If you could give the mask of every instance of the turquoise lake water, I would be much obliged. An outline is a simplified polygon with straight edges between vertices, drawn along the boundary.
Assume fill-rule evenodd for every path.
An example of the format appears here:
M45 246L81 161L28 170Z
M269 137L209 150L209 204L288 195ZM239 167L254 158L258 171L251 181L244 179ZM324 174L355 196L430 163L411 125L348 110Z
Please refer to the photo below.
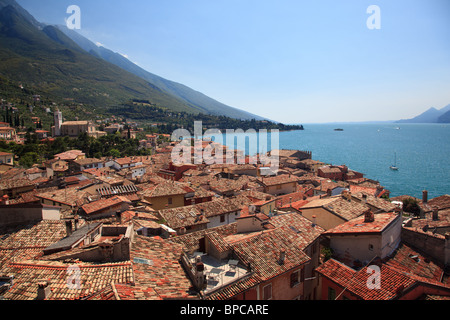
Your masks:
M336 165L345 165L354 170L364 173L366 177L378 181L391 192L392 197L405 194L417 197L421 199L423 190L428 190L429 198L431 198L450 193L450 124L318 124L314 125L305 125L305 131L280 132L279 145L281 149L293 149L311 151L313 159ZM248 151L248 141L246 148L226 137L224 143L230 147ZM391 171L390 166L394 164L395 154L397 158L398 171ZM337 128L341 128L345 131L333 131Z
M391 197L407 194L421 199L423 190L428 190L429 198L435 197L445 194L450 194L450 125L446 124L323 124L319 125L305 125L305 131L280 132L280 147L284 149L295 149L312 151L313 159L336 165L346 164L349 168L364 173L366 177L380 182L383 186L391 191ZM398 171L393 171L389 168L394 162L396 153ZM333 130L340 127L345 131L339 132Z

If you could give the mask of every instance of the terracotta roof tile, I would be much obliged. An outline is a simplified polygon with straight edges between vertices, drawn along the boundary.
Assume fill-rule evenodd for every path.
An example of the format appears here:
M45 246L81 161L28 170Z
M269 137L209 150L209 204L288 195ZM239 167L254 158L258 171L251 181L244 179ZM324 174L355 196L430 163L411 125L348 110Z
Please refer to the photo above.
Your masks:
M333 259L331 259L315 269L317 272L339 285L347 291L361 299L368 300L389 300L393 299L397 296L397 292L401 289L408 288L417 282L396 269L384 264L382 265L380 270L381 274L381 288L376 290L371 290L367 285L369 278L374 272L368 272L367 267L366 267L358 271L356 271ZM341 292L337 292L339 295Z
M261 183L266 186L272 186L290 183L294 182L298 182L298 178L297 176L285 174L286 175L279 175L272 177L268 177L260 178L257 180Z
M297 244L299 235L287 234L284 229L280 228L257 233L251 237L245 238L231 244L234 251L245 264L250 264L253 271L264 281L266 281L287 271L299 266L309 261L310 259ZM282 264L279 259L281 251L285 251L285 260Z
M354 233L364 234L381 233L385 229L399 217L399 215L395 213L384 213L382 214L375 214L374 216L375 220L372 222L365 222L365 217L363 216L353 219L328 230L324 233L325 235L346 234L356 234Z
M101 199L88 204L83 205L82 208L86 214L93 214L96 212L107 209L111 207L117 206L121 204L126 203L130 204L131 202L126 198L122 196L116 196L114 197L105 199Z
M36 260L30 260L16 263L12 263L0 270L2 274L14 275L14 285L4 294L4 298L8 300L34 300L37 296L38 282L47 281L52 292L47 300L67 300L82 299L90 296L104 289L109 286L111 282L124 283L133 283L133 273L131 263L127 262L100 264L78 264L70 265L59 262ZM70 288L68 284L69 274L69 268L79 268L80 273L77 273L79 288Z
M340 196L334 197L314 200L310 202L302 207L303 209L312 208L316 208L321 207L335 214L345 220L348 221L360 216L366 212L369 208L369 207L356 201L349 201Z
M195 299L197 296L189 279L182 267L179 261L183 253L182 246L176 243L169 242L157 237L149 238L140 236L136 236L132 247L131 256L135 278L135 285L142 290L151 290L147 291L154 296L154 292L162 299ZM139 263L143 258L146 263Z

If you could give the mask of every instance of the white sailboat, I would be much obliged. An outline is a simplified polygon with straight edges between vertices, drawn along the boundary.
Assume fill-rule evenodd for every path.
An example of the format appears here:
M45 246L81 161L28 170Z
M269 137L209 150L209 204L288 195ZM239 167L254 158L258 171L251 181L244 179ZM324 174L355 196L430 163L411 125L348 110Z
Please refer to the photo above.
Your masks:
M390 169L396 171L400 169L397 167L396 153L395 154L395 158L394 165L391 166Z

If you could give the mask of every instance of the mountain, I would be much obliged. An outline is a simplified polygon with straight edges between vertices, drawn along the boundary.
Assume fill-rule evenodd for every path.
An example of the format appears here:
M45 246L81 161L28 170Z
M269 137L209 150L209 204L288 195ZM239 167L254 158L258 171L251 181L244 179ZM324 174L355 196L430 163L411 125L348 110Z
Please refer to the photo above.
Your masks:
M193 108L177 98L146 81L116 66L89 54L58 29L52 26L37 26L12 5L7 5L0 10L0 76L42 93L55 100L70 100L104 109L131 99L141 99L148 100L157 105L176 111L197 113L201 111Z
M75 31L59 25L58 28L87 52L95 56L105 60L144 79L159 88L171 94L180 99L188 105L205 113L213 115L221 115L233 118L249 120L253 119L260 120L268 120L259 116L228 106L209 97L182 84L162 78L145 70L129 60L122 55L101 46L98 46Z
M58 101L73 101L98 108L106 112L109 107L134 99L144 101L177 112L196 114L202 113L248 120L266 120L260 117L238 109L227 106L203 94L176 82L167 80L146 71L119 54L97 45L66 27L46 25L38 21L13 0L0 0L0 79L6 79L10 83L16 82L33 91L45 95L47 99Z
M450 111L447 111L447 112L443 114L443 115L438 118L438 123L450 123Z
M39 22L27 11L22 7L14 0L0 0L0 9L5 8L3 7L11 6L22 16L29 22L37 28L43 28L45 25Z
M445 118L440 119L447 113L450 112L450 105L447 105L447 106L439 110L433 107L429 109L423 113L411 119L406 119L397 121L396 123L441 123L442 119L446 120L445 119Z

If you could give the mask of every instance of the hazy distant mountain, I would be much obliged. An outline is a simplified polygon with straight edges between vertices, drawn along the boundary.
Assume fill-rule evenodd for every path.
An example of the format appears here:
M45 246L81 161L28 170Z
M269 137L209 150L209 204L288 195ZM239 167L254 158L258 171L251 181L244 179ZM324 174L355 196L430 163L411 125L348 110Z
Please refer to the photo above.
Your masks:
M70 30L65 26L56 26L63 32L86 51L93 55L111 63L142 78L156 86L180 99L188 105L205 113L215 115L221 115L233 118L249 120L253 119L260 120L268 120L261 117L236 108L230 107L211 98L182 84L171 81L151 73L138 66L120 54L98 45L87 39L74 30Z
M396 123L450 123L450 121L446 122L445 120L448 119L448 115L447 117L443 117L446 113L450 112L450 105L447 105L447 106L439 110L433 107L429 109L423 113L411 119L406 119L397 121Z
M443 115L438 118L438 123L450 123L450 111L447 111L447 112L443 114Z

